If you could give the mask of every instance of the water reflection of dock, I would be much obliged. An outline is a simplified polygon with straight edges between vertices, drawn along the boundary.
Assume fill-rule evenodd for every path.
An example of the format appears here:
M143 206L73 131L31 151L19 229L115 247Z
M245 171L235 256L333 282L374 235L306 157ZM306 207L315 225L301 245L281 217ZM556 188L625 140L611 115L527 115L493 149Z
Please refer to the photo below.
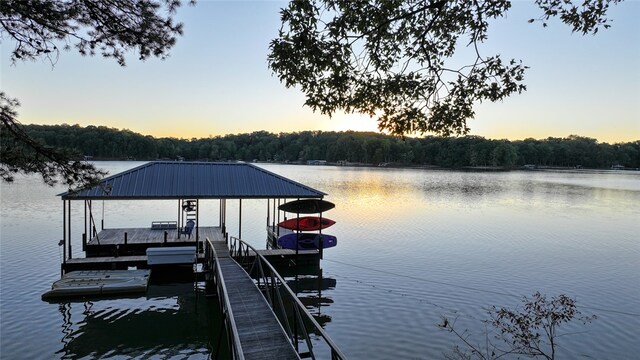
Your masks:
M77 302L59 303L59 310L62 316L62 339L63 347L57 352L65 358L101 358L116 355L128 357L138 357L147 354L162 354L166 359L183 354L200 355L206 358L211 352L210 346L213 340L226 336L219 325L222 321L216 301L194 293L192 283L174 284L168 285L151 285L146 297ZM221 349L221 355L228 353L228 349ZM221 346L225 345L225 341L220 341Z
M328 306L334 302L332 298L323 295L323 291L332 290L336 287L337 279L324 277L320 268L315 275L297 276L287 279L287 285L295 292L297 296L307 309L314 317L319 324L324 328L331 320L330 316L322 313L322 308Z

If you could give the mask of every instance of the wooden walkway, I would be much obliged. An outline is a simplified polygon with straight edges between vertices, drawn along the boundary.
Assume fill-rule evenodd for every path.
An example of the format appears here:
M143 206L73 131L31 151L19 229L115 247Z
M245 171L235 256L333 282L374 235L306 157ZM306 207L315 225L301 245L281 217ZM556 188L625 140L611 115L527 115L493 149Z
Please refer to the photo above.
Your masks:
M229 250L224 242L214 242L214 247L228 293L231 308L238 331L239 339L246 359L300 359L276 317L258 288L242 267L229 256Z

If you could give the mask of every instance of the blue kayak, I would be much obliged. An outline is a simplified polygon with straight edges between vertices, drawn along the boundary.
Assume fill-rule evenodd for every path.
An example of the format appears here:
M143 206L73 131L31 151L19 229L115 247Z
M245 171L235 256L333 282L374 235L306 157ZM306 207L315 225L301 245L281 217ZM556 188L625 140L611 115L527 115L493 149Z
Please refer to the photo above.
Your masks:
M298 250L310 250L319 249L321 244L324 249L336 246L337 242L337 238L333 235L310 233L292 233L283 235L278 238L278 245L283 248L296 250L296 242L298 245Z

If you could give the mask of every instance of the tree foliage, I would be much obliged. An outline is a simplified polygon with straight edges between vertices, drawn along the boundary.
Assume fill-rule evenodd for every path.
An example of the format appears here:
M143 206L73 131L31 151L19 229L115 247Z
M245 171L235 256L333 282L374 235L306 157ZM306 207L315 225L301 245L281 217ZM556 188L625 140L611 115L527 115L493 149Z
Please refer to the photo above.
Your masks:
M56 149L34 140L27 135L23 127L16 119L17 114L16 109L19 105L19 101L7 97L4 92L0 92L0 177L7 182L13 182L15 173L39 173L46 184L52 185L60 181L72 187L83 187L97 182L105 173L96 169L90 164L76 160L70 160L76 153L68 150Z
M333 132L311 131L275 134L263 131L195 139L157 138L146 136L127 130L119 130L102 126L54 125L26 125L25 130L30 137L50 146L71 148L82 154L92 156L96 159L131 159L146 160L183 158L187 160L207 160L214 161L227 160L293 162L305 162L309 160L344 161L363 164L393 164L413 166L434 166L452 168L475 166L489 166L510 167L531 164L540 166L559 167L609 168L613 165L622 165L629 168L640 168L640 141L616 144L599 143L594 139L572 135L566 138L528 139L516 141L486 139L478 136L405 138L369 132Z
M126 54L131 51L137 53L141 61L151 57L165 58L176 41L176 37L182 33L182 24L174 22L172 15L181 4L179 0L62 0L58 1L40 0L1 0L0 5L0 36L3 42L12 41L15 45L10 57L14 63L19 60L34 60L45 56L54 65L61 51L74 48L82 55L99 55L114 59L123 67L126 63ZM2 92L0 98L2 114L0 174L4 181L13 181L15 173L40 173L45 183L52 185L60 179L70 186L82 186L92 183L102 174L91 165L73 159L73 153L44 146L28 136L16 118L19 102Z
M526 66L516 59L503 60L499 54L486 55L481 52L481 44L487 40L490 21L505 15L511 6L508 0L475 1L415 0L381 0L363 1L341 0L293 0L281 12L282 26L278 37L270 43L269 66L287 87L299 86L306 97L305 106L329 115L339 111L363 113L377 118L380 130L399 135L430 132L443 135L468 133L467 121L474 116L473 104L484 101L497 101L526 89L523 82ZM577 5L570 1L536 0L542 15L529 21L540 22L545 26L549 19L557 17L575 32L594 35L600 28L609 26L607 16L608 5L621 0L586 0ZM471 55L465 59L463 44Z
M32 0L3 0L0 4L0 23L3 39L8 38L16 44L10 56L12 60L32 60L44 56L54 63L58 57L61 49L68 50L73 47L83 55L94 55L98 53L105 57L114 58L121 66L126 64L125 54L131 50L137 51L141 60L152 56L164 58L176 41L176 36L182 35L182 24L174 22L171 16L180 5L179 0L74 0L54 1Z
M515 309L494 306L489 310L490 320L486 321L494 328L492 341L489 334L485 334L484 345L479 345L473 342L467 330L461 332L456 329L454 324L445 317L439 326L455 335L464 345L455 347L453 353L445 356L449 359L476 359L481 360L498 359L509 355L524 356L532 358L538 357L550 360L556 359L559 337L568 333L560 333L559 327L575 319L581 320L585 323L592 321L597 316L580 316L580 312L577 308L575 300L563 294L549 299L537 291L531 298L524 297L523 302L523 308Z
M504 15L511 6L508 0L456 1L434 0L293 0L281 11L282 27L278 38L270 43L269 66L287 86L300 86L307 97L305 104L329 116L339 110L363 113L378 117L380 129L395 134L430 131L444 135L468 133L467 120L474 116L473 103L481 101L496 101L525 90L523 82L526 66L513 59L505 61L498 55L483 55L480 50L491 21ZM62 50L76 49L82 55L100 55L113 59L124 66L129 52L136 53L141 61L151 57L165 58L182 32L182 24L175 22L172 16L181 4L180 0L2 0L0 4L0 39L15 44L11 54L12 61L46 58L54 65ZM117 159L124 153L170 157L183 152L190 158L253 158L296 161L311 157L341 158L350 161L379 162L428 163L435 160L422 150L435 145L412 141L401 144L394 140L375 138L363 142L359 136L326 135L340 141L340 147L304 145L301 139L293 141L286 135L255 153L239 145L235 138L216 141L196 141L188 146L176 139L161 139L159 145L148 139L139 149L113 148L104 151L105 144L95 144L90 152ZM44 148L28 136L16 118L17 102L2 93L2 126L3 153L1 163L3 180L11 180L16 172L41 172L46 183L53 183L56 173L71 185L92 182L97 172L89 165L72 162L66 152ZM529 22L541 22L544 27L549 19L557 17L577 32L588 34L609 26L606 14L609 5L621 0L585 0L578 6L567 0L535 0L543 14ZM513 144L504 144L495 149L484 144L466 152L472 165L509 165L514 162ZM465 65L454 65L459 61L454 57L464 48L459 44L466 44L472 56ZM466 162L463 156L437 160L454 167ZM632 155L626 162L636 163ZM85 148L65 143L67 147Z

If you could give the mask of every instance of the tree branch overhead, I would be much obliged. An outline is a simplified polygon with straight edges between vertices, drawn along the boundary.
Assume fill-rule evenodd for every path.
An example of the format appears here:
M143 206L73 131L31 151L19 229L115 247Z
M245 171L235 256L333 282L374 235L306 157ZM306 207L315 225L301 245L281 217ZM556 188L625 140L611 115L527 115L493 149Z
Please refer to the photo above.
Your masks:
M467 123L474 115L474 104L484 101L497 101L526 90L524 75L527 68L520 60L511 59L504 61L499 55L487 56L480 53L481 44L487 40L490 21L505 15L512 5L508 0L481 1L435 1L413 0L399 1L293 0L281 12L282 26L278 38L272 40L268 59L270 68L287 87L298 87L306 96L305 104L315 111L330 115L338 111L362 113L377 118L380 130L399 135L430 132L442 135L466 134L469 130ZM619 0L586 0L580 8L560 1L540 0L536 4L544 11L543 20L557 16L576 31L595 34L600 27L608 27L606 12L609 4ZM452 57L459 51L459 39L468 39L466 44L474 49L475 57L469 58L466 65L452 67Z

